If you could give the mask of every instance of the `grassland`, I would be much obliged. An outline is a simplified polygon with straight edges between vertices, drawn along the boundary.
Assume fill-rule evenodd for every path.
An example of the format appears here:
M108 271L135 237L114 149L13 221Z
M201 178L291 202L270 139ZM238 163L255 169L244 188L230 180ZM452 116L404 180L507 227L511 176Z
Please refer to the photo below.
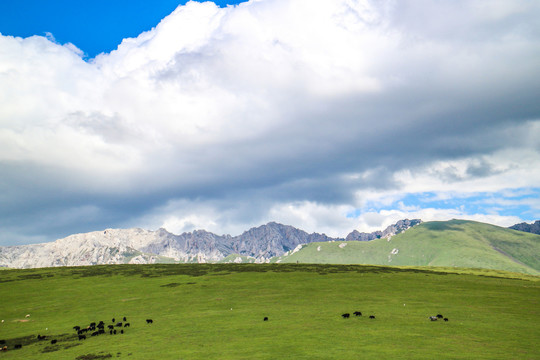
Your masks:
M7 270L0 272L0 319L0 339L7 340L10 350L0 353L1 359L282 359L540 359L538 344L540 337L540 284L538 277L494 271L463 270L461 274L438 268L434 269L347 265L271 264L162 264L158 265L116 265L70 268ZM131 325L123 335L102 335L79 341L71 327L127 316ZM440 313L449 318L448 322L430 322L427 317ZM340 314L359 310L365 315L344 320ZM22 343L22 350L11 350L14 343ZM48 340L38 342L37 334L49 336ZM146 324L147 317L153 319L153 324ZM49 339L59 339L51 346ZM367 319L372 313L377 319Z
M274 259L283 262L350 264L367 264L413 266L440 266L494 269L540 275L540 236L477 222L458 220L441 222L425 222L389 239L380 239L364 242L359 241L315 243L307 244L298 252Z

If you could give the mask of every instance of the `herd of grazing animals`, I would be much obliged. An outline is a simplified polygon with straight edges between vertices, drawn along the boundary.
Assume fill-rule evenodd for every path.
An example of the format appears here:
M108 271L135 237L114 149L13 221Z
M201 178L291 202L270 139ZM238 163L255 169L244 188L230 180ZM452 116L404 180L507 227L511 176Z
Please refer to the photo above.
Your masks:
M432 321L437 321L438 319L442 319L446 322L450 321L449 320L449 319L445 317L444 318L442 314L438 314L435 316L431 316L428 318Z
M86 340L88 333L92 337L107 333L105 332L105 324L103 321L99 321L99 323L93 322L86 326L82 327L78 325L74 326L73 329L77 334L79 340ZM110 335L124 334L124 329L131 326L126 317L123 317L122 322L116 322L114 317L112 320L113 325L107 325ZM0 351L7 351L8 347L6 344L6 340L0 340ZM38 334L36 339L39 341L46 340L51 337L49 336ZM14 344L13 349L22 349L22 344ZM54 345L58 342L58 339L51 339L50 343ZM152 324L154 320L150 319L146 319L146 324Z
M82 327L78 325L74 326L73 330L77 332L78 338L80 340L84 340L88 337L86 336L89 332L91 337L98 336L106 333L105 328L105 324L103 321L99 321L99 323L93 322L86 327ZM130 323L128 322L126 317L122 317L123 322L117 322L115 318L111 319L112 324L106 325L110 335L124 334L124 328L130 327ZM441 314L427 317L432 321L436 321L439 319L443 319L446 323L450 320ZM0 340L0 351L7 351L6 340ZM46 340L48 336L37 334L37 341ZM350 313L344 313L340 316L345 319L350 318ZM359 310L352 313L357 317L363 316ZM13 349L21 349L23 345L19 344L15 344ZM146 319L146 324L153 324L153 319ZM51 339L50 344L57 344L57 339ZM368 319L375 319L375 315L370 315ZM269 321L268 317L264 317L263 321ZM121 328L118 332L116 328Z
M450 321L449 320L447 317L443 317L443 315L442 314L438 314L435 316L429 316L429 319L432 321L437 321L438 319L442 319L446 322ZM347 319L350 317L350 313L345 313L341 315L343 317L341 318ZM359 311L355 311L353 314L356 316L362 316L362 313ZM375 315L370 315L369 318L371 319L375 319Z
M85 340L87 335L90 331L90 336L97 336L106 333L105 328L105 323L101 320L96 326L95 322L90 323L90 325L82 328L78 325L73 327L73 328L77 333L79 340ZM123 317L122 321L118 321L114 318L111 319L112 324L106 325L110 335L124 334L124 329L131 326L126 317ZM152 323L152 319L146 319L147 323ZM120 328L119 331L115 328Z
M348 319L350 317L350 313L345 313L341 315L343 317L341 318ZM354 315L358 317L358 316L362 316L362 313L360 311L356 311L352 314ZM369 318L371 319L375 319L375 317L374 315L370 315Z

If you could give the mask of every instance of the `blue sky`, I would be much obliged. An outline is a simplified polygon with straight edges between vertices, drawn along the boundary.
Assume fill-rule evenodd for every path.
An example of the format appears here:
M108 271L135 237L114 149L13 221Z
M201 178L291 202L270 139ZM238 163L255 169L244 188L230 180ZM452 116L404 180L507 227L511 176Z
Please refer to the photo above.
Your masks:
M0 2L0 231L0 246L52 241L76 233L113 228L165 228L174 233L203 229L220 234L237 234L273 220L312 232L345 237L351 230L375 231L408 217L429 220L468 219L504 226L540 219L540 48L540 3L523 0L496 2L477 0L428 1L284 0L257 0L235 3L144 1L41 2L20 0Z
M2 0L0 4L0 32L4 35L11 35L25 37L36 35L44 36L50 32L59 43L73 43L87 55L91 58L103 52L109 52L115 49L120 43L125 38L138 36L141 32L149 30L157 25L161 19L168 15L180 5L186 4L187 0L157 0L153 1L139 0L104 0L82 1L56 0L49 1L27 0ZM214 1L217 5L224 7L237 4L244 1Z

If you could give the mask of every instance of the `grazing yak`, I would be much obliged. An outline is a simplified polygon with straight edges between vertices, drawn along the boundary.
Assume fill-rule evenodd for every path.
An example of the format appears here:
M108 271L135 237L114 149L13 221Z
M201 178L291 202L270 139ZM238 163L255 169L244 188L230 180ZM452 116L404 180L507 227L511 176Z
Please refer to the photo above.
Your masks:
M86 335L78 335L78 339L81 340L82 340L86 339Z
M51 339L51 344L56 344L57 343L57 339L53 339L52 341Z
M439 318L435 316L431 316L428 318L432 321L437 321L438 319Z
M375 316L374 315L370 315L369 318L371 319L375 319Z
M353 314L356 316L362 316L362 313L359 311L355 311Z
M450 320L448 318L444 318L445 323L446 322Z
M344 319L351 317L350 316L350 314L349 313L345 313L341 315Z
M268 321L268 317L264 317L263 321Z
M153 323L153 320L151 319L146 319L146 323L149 324Z

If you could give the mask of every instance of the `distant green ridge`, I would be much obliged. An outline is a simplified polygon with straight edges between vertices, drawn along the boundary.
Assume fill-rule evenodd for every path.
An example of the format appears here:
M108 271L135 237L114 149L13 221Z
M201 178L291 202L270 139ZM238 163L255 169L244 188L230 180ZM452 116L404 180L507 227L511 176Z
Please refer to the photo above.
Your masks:
M461 220L425 222L389 239L384 238L365 242L357 241L341 241L321 243L312 243L304 246L297 252L273 259L274 262L324 263L343 264L363 264L409 266L434 266L495 269L536 275L540 275L540 236L483 223Z

